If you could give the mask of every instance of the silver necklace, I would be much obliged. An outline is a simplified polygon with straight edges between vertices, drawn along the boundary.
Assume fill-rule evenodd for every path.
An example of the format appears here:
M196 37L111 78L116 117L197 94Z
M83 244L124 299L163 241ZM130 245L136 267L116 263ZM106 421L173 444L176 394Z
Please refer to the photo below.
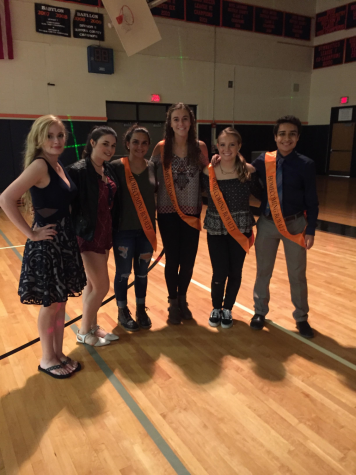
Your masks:
M233 170L229 172L223 170L221 166L221 163L219 163L220 169L222 174L225 175L230 175L235 173L236 171L236 164Z

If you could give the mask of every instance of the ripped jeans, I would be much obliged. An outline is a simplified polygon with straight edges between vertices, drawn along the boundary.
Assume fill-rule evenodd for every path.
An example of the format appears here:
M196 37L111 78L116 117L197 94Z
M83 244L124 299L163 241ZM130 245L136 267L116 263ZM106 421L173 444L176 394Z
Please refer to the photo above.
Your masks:
M132 261L134 266L136 304L144 304L146 295L147 285L147 272L152 257L153 249L142 229L140 230L127 230L115 231L113 235L113 247L115 259L116 269L114 284L115 294L118 307L125 307L127 304L127 293L128 281L132 267Z

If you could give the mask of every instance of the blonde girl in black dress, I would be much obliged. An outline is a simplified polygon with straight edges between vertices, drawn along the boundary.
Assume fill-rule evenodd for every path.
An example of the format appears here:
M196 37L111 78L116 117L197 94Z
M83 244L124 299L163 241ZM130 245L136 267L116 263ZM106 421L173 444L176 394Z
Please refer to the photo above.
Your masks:
M63 123L55 116L47 115L39 118L34 122L27 138L23 172L0 196L0 205L10 219L28 238L24 252L18 293L23 304L41 305L38 320L38 327L42 349L42 356L38 370L58 379L68 378L72 373L81 369L80 364L63 355L63 344L65 309L66 302L69 296L79 296L86 282L82 261L79 252L77 241L71 225L69 206L76 193L76 188L58 158L64 150L66 133ZM25 193L26 207L34 206L34 221L32 227L28 225L17 206L17 202Z

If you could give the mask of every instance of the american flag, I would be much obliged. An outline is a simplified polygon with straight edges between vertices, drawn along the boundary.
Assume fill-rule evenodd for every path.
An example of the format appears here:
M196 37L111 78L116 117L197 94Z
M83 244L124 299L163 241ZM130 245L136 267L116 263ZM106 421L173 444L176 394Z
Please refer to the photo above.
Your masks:
M14 59L13 52L13 47L11 27L10 11L9 4L9 0L0 0L0 59Z

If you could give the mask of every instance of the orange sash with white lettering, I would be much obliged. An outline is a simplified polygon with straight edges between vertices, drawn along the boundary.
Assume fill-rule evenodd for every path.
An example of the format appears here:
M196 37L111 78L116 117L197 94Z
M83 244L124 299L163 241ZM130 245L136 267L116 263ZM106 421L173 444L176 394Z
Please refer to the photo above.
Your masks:
M209 175L209 185L210 193L216 208L225 227L229 234L239 243L246 253L249 253L249 248L253 246L254 242L254 236L253 231L249 239L238 229L238 227L233 219L217 182L215 171L212 165L210 163L208 167Z
M124 165L125 171L126 184L132 199L134 205L143 230L147 238L155 251L157 250L157 241L155 232L148 212L143 199L136 181L131 171L128 157L124 157L120 159Z
M301 233L293 235L288 232L281 209L278 193L276 178L276 161L277 151L272 152L266 152L265 157L266 179L267 190L269 205L273 220L278 230L283 236L305 248L305 230Z
M163 158L163 151L164 141L159 142L161 151L161 155L162 169L166 187L167 192L170 199L175 210L181 219L189 225L197 230L201 231L201 222L200 218L192 216L185 215L180 209L176 195L175 190L173 179L172 170L171 165L168 169L164 167Z

